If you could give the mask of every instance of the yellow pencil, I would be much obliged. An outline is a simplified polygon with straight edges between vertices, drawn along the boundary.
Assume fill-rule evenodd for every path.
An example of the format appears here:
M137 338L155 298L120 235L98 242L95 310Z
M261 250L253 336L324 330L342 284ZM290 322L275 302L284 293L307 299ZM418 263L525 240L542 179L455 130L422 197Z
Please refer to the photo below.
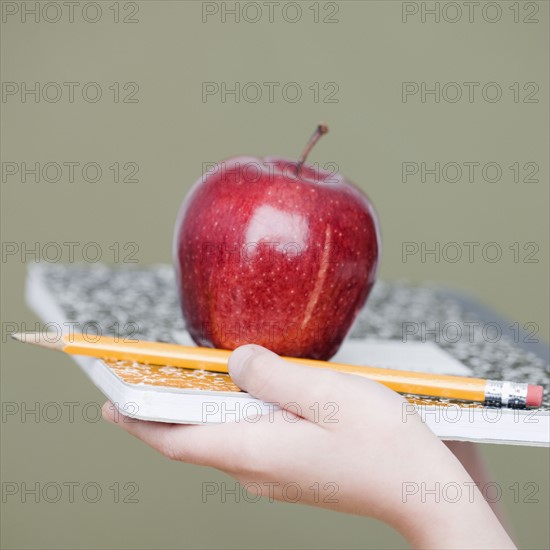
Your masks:
M488 380L477 378L432 374L336 363L300 358L284 357L290 361L307 366L327 369L364 376L401 393L485 403L489 405L515 408L538 407L542 404L543 387L524 383ZM76 333L60 337L46 333L27 332L12 334L16 340L58 350L69 354L91 356L103 359L124 360L156 365L168 365L183 368L228 373L227 363L232 351L199 347L189 347L165 343L145 341L126 341L105 336L89 337Z

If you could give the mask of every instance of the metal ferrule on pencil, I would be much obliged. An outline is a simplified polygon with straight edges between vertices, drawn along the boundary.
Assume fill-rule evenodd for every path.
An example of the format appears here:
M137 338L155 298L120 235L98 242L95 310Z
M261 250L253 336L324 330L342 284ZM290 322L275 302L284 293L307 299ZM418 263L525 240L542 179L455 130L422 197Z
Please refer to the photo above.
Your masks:
M485 397L485 405L497 407L520 408L525 408L527 405L528 383L517 383L505 381L486 380Z

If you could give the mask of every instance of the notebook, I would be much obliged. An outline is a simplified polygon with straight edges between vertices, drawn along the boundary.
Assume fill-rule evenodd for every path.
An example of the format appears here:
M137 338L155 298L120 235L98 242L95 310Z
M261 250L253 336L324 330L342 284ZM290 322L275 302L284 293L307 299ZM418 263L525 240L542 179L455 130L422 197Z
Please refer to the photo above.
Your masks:
M344 363L523 382L545 386L544 402L540 408L528 410L499 409L444 399L428 399L407 394L408 403L403 410L403 422L416 412L440 439L537 446L550 446L550 425L548 347L537 341L533 334L504 321L467 297L433 285L414 285L410 283L378 281L339 352L332 360ZM184 326L180 310L172 266L162 264L145 267L116 267L99 264L53 264L40 263L29 266L26 292L27 302L43 321L39 326L29 325L26 330L71 331L108 335L131 340L147 340L194 345ZM231 421L254 421L258 416L273 411L274 405L260 401L235 386L227 374L190 370L177 367L146 365L122 361L105 361L85 356L72 356L97 387L126 415L145 420L195 424ZM457 339L459 327L464 333Z

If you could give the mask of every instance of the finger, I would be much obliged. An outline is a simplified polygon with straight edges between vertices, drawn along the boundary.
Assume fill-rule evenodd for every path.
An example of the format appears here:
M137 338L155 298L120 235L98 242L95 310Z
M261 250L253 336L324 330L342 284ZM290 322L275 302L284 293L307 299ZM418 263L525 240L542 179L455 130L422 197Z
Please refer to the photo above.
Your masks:
M229 472L256 470L265 458L266 448L257 444L259 434L269 441L269 436L264 430L269 430L273 432L272 440L279 441L275 434L278 430L277 423L267 417L265 422L256 422L252 423L245 421L206 425L191 425L171 424L131 419L118 412L112 402L106 402L102 410L104 419L119 426L129 433L170 459L212 467Z
M168 458L196 464L210 465L210 462L213 458L213 453L209 453L209 438L195 433L202 426L188 425L181 425L141 420L127 417L118 411L113 403L107 401L102 408L103 419L120 427L130 434L139 439Z
M338 396L343 394L337 390L340 384L349 384L350 380L348 376L328 370L294 364L281 358L274 353L260 346L254 345L246 345L238 348L232 353L229 359L229 372L234 382L241 388L256 397L270 403L277 403L281 407L313 422L321 422L326 414L326 404L333 404L335 409L339 409ZM351 385L346 389L351 390Z

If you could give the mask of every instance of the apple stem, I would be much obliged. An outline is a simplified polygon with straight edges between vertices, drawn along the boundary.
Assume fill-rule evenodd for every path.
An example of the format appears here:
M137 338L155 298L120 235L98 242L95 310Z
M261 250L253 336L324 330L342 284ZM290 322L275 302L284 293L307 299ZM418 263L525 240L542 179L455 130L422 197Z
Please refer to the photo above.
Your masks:
M322 136L328 132L328 125L320 123L317 127L311 137L302 153L300 158L297 163L297 175L300 176L303 164L304 164L310 152L315 145Z

